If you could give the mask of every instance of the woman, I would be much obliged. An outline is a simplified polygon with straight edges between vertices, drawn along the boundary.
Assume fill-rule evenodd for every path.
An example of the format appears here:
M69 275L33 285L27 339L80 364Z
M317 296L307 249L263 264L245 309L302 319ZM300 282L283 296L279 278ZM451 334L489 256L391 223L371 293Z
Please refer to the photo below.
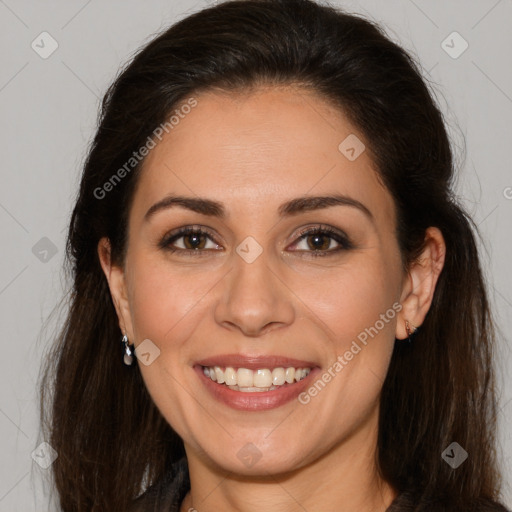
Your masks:
M308 0L250 0L225 2L187 17L150 42L116 79L104 98L99 127L87 159L69 230L68 249L74 284L69 316L48 365L42 396L49 441L59 455L52 468L63 511L264 510L411 511L506 510L499 502L499 479L494 450L496 403L492 368L493 330L471 222L449 189L453 178L452 153L442 118L413 60L372 23Z

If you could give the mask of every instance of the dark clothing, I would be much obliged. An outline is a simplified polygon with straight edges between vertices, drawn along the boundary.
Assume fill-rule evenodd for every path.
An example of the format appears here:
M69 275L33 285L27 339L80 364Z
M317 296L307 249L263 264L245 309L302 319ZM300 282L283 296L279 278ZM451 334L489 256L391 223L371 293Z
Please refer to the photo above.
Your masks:
M151 487L135 501L129 512L178 512L185 496L190 489L190 483L186 456L174 464L171 470L162 481ZM420 506L410 493L405 492L398 495L385 512L459 512L445 506L424 504ZM512 512L501 505L483 499L472 508L461 512Z
M162 481L149 488L146 492L135 501L132 508L128 512L179 512L181 504L185 496L190 489L190 484L187 461L186 457L184 457L174 464L171 470Z

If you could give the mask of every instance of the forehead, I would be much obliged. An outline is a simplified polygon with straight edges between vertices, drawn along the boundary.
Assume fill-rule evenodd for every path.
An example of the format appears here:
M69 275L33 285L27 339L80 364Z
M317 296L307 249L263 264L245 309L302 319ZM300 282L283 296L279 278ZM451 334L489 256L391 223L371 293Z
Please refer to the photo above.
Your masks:
M376 216L390 222L394 222L394 205L390 195L380 182L368 150L363 150L357 158L353 159L354 152L345 153L348 145L359 153L368 143L363 141L363 137L339 110L311 91L295 87L267 88L243 93L207 92L193 96L197 104L174 118L176 123L149 154L144 163L132 209L143 215L151 205L167 194L174 193L212 198L225 203L227 209L240 212L252 207L269 209L289 199L306 195L328 195L334 192L350 195L370 206Z

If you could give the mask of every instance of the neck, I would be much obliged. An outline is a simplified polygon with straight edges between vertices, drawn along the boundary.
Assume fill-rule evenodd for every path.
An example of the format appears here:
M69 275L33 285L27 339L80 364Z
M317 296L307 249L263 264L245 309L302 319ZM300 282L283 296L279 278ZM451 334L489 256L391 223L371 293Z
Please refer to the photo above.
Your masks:
M263 510L279 510L283 512L304 512L304 510L336 510L340 512L385 512L398 493L378 474L376 463L377 416L373 421L332 449L326 454L309 465L285 473L272 475L268 473L258 477L245 477L220 470L213 470L187 449L191 490L182 503L181 511L211 512L221 510L227 511L256 512Z

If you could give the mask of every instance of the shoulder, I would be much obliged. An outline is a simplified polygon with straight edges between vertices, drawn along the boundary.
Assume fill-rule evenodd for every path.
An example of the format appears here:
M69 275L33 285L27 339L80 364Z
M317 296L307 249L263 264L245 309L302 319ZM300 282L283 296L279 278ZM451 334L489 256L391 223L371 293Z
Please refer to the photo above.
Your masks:
M409 492L401 492L395 499L385 512L512 512L502 504L489 498L477 498L468 502L463 505L456 504L450 499L427 499Z
M171 512L178 512L183 499L190 488L190 484L186 457L184 457L173 464L169 471L157 482L151 486L133 502L128 512L160 512L164 510Z
M509 508L506 507L500 503L490 500L486 500L485 502L477 503L477 507L481 508L475 508L475 512L511 512Z

